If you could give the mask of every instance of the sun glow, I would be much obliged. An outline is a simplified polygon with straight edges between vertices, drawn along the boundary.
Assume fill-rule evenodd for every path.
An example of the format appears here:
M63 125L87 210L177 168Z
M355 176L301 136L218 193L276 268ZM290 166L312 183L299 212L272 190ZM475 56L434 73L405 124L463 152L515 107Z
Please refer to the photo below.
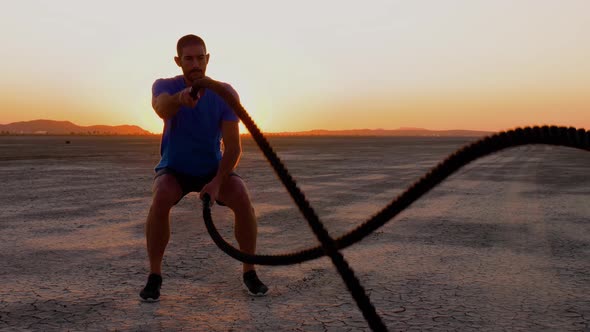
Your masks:
M206 41L211 58L207 74L212 78L232 84L241 96L241 102L262 131L292 131L318 129L425 127L432 129L474 129L499 130L524 124L543 123L590 127L590 95L586 92L590 83L590 43L581 43L579 37L590 31L590 2L581 0L558 2L526 0L516 2L505 0L482 2L458 0L451 6L443 2L404 2L371 0L361 3L344 3L335 1L283 3L261 0L208 4L206 13L195 23L192 1L179 0L170 10L147 2L140 6L107 0L99 4L64 0L50 1L22 0L0 13L0 57L0 123L39 119L69 120L80 125L105 124L135 124L157 134L162 131L162 122L151 108L151 86L156 78L176 76L180 73L173 60L177 38L188 33L200 34Z

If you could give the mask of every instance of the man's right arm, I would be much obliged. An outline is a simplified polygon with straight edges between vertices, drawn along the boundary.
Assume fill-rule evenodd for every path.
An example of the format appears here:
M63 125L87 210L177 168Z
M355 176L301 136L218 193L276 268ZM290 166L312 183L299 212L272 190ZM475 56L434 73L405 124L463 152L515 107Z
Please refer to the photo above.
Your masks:
M194 107L196 104L197 100L193 100L190 94L190 88L186 88L177 93L171 95L167 93L161 93L156 97L152 97L152 105L155 111L159 117L163 119L167 119L174 116L179 110L181 106Z

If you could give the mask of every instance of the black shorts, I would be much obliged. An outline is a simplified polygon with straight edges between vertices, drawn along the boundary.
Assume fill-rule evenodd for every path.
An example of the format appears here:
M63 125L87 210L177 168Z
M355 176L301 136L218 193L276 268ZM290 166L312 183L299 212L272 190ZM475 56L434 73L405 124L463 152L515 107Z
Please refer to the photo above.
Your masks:
M212 180L216 176L217 171L214 172L205 176L194 176L181 173L174 170L170 168L162 168L156 172L156 175L154 176L154 180L160 176L165 174L169 174L173 176L179 184L181 186L182 194L181 198L174 204L176 204L186 195L191 192L200 192L204 186ZM231 171L230 176L237 176L241 178L237 173ZM216 200L217 203L224 206L223 202Z

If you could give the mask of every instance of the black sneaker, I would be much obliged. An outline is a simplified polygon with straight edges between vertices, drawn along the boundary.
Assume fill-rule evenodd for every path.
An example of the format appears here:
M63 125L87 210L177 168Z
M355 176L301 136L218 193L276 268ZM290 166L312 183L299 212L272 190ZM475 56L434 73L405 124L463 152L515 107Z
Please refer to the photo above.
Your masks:
M258 277L255 270L251 270L243 274L243 279L244 283L248 290L248 293L253 296L263 296L267 295L268 291L268 287L261 282Z
M148 302L154 302L159 301L161 284L162 284L162 277L157 274L153 273L149 275L147 283L143 290L140 292L140 296L143 301Z

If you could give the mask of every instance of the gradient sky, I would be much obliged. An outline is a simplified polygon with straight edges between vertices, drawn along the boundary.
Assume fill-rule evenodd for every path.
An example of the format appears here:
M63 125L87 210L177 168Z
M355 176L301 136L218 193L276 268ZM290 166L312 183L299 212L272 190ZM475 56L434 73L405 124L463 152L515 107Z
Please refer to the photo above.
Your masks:
M151 109L151 85L156 78L174 76L181 72L173 61L177 38L192 32L204 38L211 56L208 71L209 77L231 83L240 94L242 103L264 131L288 131L327 129L421 127L432 129L470 129L495 131L524 125L553 124L590 128L590 0L393 1L273 1L269 0L225 1L45 1L20 0L3 5L0 17L0 123L37 119L69 120L80 125L107 124L136 124L153 132L161 132L162 122Z

